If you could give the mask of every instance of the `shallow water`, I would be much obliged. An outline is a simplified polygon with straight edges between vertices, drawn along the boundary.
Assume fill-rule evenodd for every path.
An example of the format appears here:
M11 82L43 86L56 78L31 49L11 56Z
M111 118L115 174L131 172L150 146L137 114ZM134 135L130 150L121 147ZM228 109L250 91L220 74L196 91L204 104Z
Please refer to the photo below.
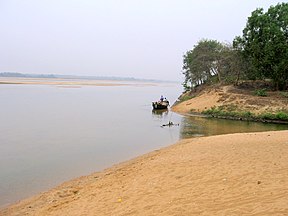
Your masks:
M183 117L173 112L153 112L151 102L158 99L162 93L173 103L180 94L182 89L181 84L170 84L160 83L152 85L120 86L84 86L77 88L64 88L56 86L40 85L0 85L0 98L1 104L0 121L0 206L6 205L57 185L64 181L83 175L106 168L114 164L171 144L182 138L239 132L273 130L287 129L287 126L282 126L270 124L253 123L193 117ZM166 127L160 126L169 122L180 123L180 126Z
M164 129L159 127L171 118L171 114L160 115L152 112L151 101L159 99L162 94L174 102L181 91L180 84L137 85L135 86L84 86L80 88L64 88L55 86L39 85L0 85L0 99L1 103L0 122L0 207L7 204L47 189L69 179L103 169L112 165L175 142L179 139L179 127ZM178 121L179 115L174 114L172 118Z
M180 138L182 139L194 137L204 136L208 136L226 134L238 133L253 132L269 131L280 130L288 130L288 125L275 124L244 121L229 120L204 117L190 116L192 117L188 117L182 118L181 123Z

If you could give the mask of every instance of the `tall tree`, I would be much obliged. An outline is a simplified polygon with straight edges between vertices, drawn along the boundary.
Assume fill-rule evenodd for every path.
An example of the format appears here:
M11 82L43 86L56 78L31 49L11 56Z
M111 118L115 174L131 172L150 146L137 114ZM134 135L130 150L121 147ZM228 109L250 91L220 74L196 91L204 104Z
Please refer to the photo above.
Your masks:
M205 82L210 82L212 77L219 74L218 73L220 69L218 64L219 60L219 54L222 48L222 44L215 40L202 40L191 50L186 52L186 53L183 57L183 73L185 76L185 80L183 85L186 91L193 87L204 83ZM218 78L221 82L220 72Z
M236 37L234 40L234 47L236 47L242 51L244 56L253 67L250 71L250 75L251 75L257 78L268 78L274 81L276 89L284 88L287 83L288 77L288 3L282 3L270 7L266 13L264 12L262 8L253 11L247 22L246 27L244 28L242 37Z
M183 64L183 73L185 77L185 80L183 84L185 90L189 90L194 87L201 84L206 83L218 82L222 83L233 82L237 81L239 79L243 69L242 64L242 59L239 58L239 52L233 49L232 45L221 43L215 40L202 40L197 43L194 47L194 49L190 50L184 55Z

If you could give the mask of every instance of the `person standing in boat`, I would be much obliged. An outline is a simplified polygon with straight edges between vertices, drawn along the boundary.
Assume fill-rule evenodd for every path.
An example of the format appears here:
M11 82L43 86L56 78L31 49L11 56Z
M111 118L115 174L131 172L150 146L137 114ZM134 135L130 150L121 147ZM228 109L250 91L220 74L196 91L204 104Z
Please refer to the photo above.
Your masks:
M160 100L162 103L164 99L163 95L161 95Z

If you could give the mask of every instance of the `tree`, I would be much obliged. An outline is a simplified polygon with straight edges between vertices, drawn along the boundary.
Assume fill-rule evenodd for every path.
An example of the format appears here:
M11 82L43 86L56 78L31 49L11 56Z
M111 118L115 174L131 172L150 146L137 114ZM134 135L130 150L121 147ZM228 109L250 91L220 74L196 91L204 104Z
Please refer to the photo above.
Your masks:
M219 53L222 47L220 43L214 40L200 40L193 50L187 51L183 58L183 73L185 76L185 80L183 85L186 91L193 87L199 85L203 84L205 82L210 82L212 77L218 74L219 69L217 63ZM219 73L219 80L221 80L221 77Z
M239 57L239 53L236 49L235 51L232 46L228 44L221 43L215 40L200 40L197 45L194 46L194 49L187 51L183 58L183 73L185 77L185 80L183 84L185 91L189 90L194 87L200 85L204 83L209 83L218 82L222 83L233 82L239 79L241 74L242 69L241 65L242 65L241 59Z
M262 8L253 11L247 22L246 27L244 28L242 37L236 37L233 42L234 48L235 48L241 51L244 57L252 66L249 71L249 76L260 79L268 78L273 80L277 90L285 87L288 79L288 3L282 3L270 7L265 14Z

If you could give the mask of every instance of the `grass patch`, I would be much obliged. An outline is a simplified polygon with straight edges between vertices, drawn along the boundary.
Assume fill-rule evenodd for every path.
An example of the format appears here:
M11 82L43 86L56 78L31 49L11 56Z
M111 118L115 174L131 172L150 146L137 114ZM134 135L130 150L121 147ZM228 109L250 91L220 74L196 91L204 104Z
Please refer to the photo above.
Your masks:
M267 91L264 87L263 89L258 89L254 91L254 95L262 97L267 97Z
M196 96L188 95L183 95L179 98L179 102L183 102L191 99L195 97Z
M226 110L221 107L211 107L213 108L203 111L202 114L203 114L215 116L228 117L248 117L246 116L252 117L252 113L250 112L237 112L234 107L231 109ZM230 108L232 107L227 107Z
M288 98L288 92L280 92L280 95L283 97Z
M262 119L269 120L277 120L288 121L288 114L283 112L276 112L278 113L273 114L275 113L265 113L258 116Z
M253 113L249 112L250 111L246 112L241 112L231 111L227 111L216 109L214 110L209 110L202 112L202 114L211 115L217 117L228 117L239 118L252 119L254 117Z
M249 111L239 112L235 111L223 110L223 108L221 107L213 107L210 109L206 110L201 113L203 114L210 115L214 117L222 117L239 119L252 120L263 120L288 121L288 113L284 112L270 113L264 113L257 115L254 114Z

